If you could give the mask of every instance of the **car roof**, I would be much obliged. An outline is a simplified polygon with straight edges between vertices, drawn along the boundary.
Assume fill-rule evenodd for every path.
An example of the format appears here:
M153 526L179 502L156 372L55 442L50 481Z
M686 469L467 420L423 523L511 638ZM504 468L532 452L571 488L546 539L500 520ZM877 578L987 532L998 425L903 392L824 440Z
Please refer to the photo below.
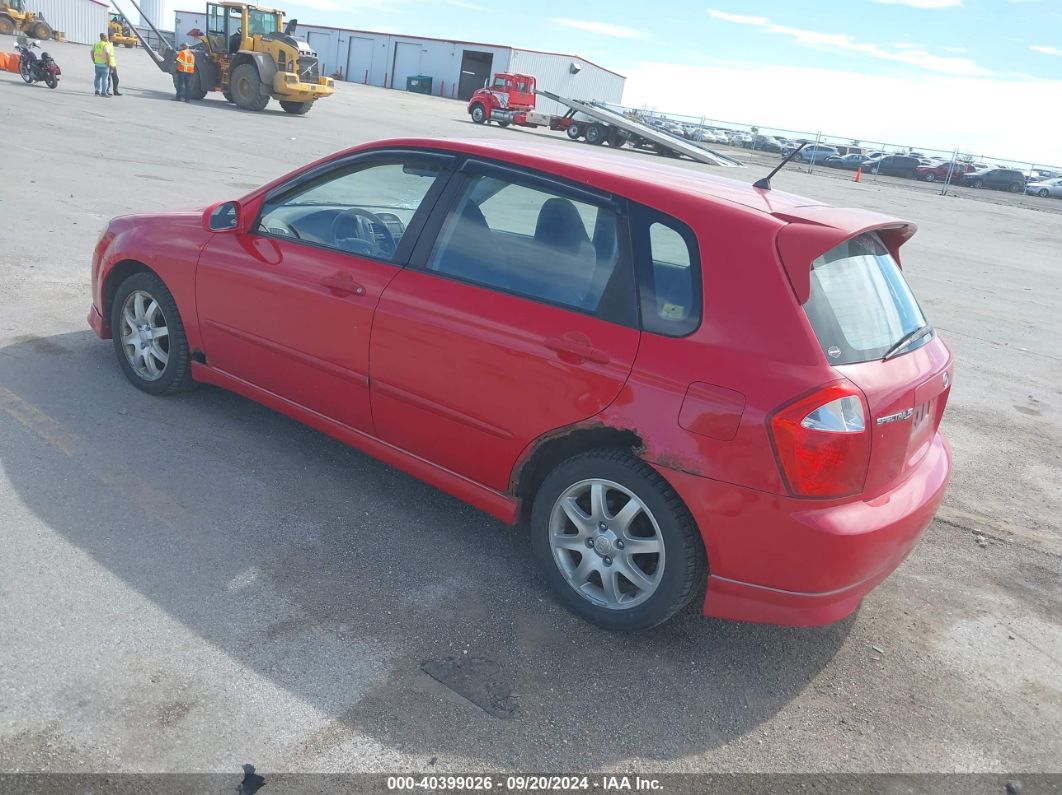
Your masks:
M766 191L754 188L750 182L763 175L751 169L726 169L742 175L743 179L734 179L696 168L684 167L661 162L659 157L647 153L643 156L616 153L587 146L529 141L494 142L482 139L393 139L371 143L372 148L394 146L441 149L479 156L554 174L608 192L636 198L640 186L703 201L722 201L771 215L803 207L825 207L820 201L777 190Z

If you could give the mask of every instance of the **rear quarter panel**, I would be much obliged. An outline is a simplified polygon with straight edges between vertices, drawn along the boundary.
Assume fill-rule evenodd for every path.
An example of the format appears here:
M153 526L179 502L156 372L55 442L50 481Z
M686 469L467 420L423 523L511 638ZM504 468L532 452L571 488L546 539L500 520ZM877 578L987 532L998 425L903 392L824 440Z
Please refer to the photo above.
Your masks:
M696 207L659 205L655 208L686 222L695 232L700 247L703 290L703 314L701 326L687 337L675 338L644 332L633 371L624 389L601 417L607 424L634 430L643 440L645 459L660 466L778 494L785 493L767 431L767 414L800 392L799 384L811 386L836 379L822 357L806 323L779 258L775 237L784 223L768 215L752 213L725 203L705 203ZM732 406L725 410L729 424L736 406L741 415L731 439L715 438L689 431L689 409L683 415L683 401L692 383L709 385L706 391L734 396ZM702 410L712 412L711 401L705 401ZM706 415L705 424L712 428L713 418Z

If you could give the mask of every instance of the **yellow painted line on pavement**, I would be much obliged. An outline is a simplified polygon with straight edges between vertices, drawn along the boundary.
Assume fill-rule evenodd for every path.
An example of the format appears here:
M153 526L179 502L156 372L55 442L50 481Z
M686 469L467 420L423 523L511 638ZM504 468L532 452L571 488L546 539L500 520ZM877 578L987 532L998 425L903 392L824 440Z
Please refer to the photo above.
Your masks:
M68 430L59 422L8 389L0 386L0 410L52 447L72 458L79 448L86 449L83 440L78 435ZM180 500L146 482L136 485L136 504L149 517L173 519L187 515L187 510ZM118 475L103 469L89 469L84 473L98 483L120 492L128 488L128 482L124 475Z
M0 386L0 409L32 433L68 456L73 456L81 440L78 436L65 428L62 424L6 388Z

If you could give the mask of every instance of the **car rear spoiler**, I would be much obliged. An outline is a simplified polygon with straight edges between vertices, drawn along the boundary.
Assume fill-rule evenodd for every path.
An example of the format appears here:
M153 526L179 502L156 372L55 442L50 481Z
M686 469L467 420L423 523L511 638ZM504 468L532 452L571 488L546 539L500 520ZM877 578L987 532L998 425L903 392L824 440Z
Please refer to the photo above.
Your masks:
M810 297L810 274L813 261L843 242L865 233L876 232L896 262L900 264L899 249L918 229L914 223L863 210L812 206L773 214L777 219L788 222L778 230L776 244L780 259L799 302L804 304Z

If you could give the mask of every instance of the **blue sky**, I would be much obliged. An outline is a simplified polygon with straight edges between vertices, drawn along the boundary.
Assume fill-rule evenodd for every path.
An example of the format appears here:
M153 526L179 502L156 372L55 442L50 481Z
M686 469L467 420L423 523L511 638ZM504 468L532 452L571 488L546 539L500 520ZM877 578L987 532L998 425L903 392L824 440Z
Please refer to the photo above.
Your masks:
M462 39L574 53L628 76L625 104L731 120L946 149L957 147L992 155L1027 158L1062 164L1062 140L1032 128L1031 119L1053 117L1062 89L1062 0L821 0L817 3L662 0L643 2L546 0L518 3L477 0L273 0L302 22Z

